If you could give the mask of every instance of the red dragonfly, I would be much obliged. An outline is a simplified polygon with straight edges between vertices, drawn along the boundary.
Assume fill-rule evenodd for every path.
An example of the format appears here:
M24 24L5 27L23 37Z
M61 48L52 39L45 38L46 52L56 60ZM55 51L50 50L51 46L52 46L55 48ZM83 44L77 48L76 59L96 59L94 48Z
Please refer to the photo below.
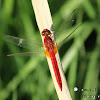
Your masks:
M53 39L52 39L50 30L46 29L44 29L41 34L43 37L44 35L44 46L43 44L44 48L44 51L47 57L49 57L51 60L55 76L56 80L61 91L62 91L62 82L60 73L56 58L55 56L58 51L57 45ZM21 47L26 47L24 48L30 47L31 44L31 47L35 48L34 44L35 46L35 44L39 44L39 42L37 43L35 42L32 46L31 43L28 42L23 39L18 38L13 36L8 36L7 34L6 39L7 41L17 45ZM20 55L31 54L35 52L29 52L25 53L19 53L7 55L10 56ZM68 38L80 25L79 26L75 28L75 30L70 33L64 40ZM76 10L74 10L71 16L70 18L71 22L72 20L72 18L71 17L73 17L74 14L73 13L76 13ZM30 46L27 46L28 45Z
M44 51L47 57L51 58L51 60L53 68L57 82L62 92L62 84L61 77L58 66L57 61L55 55L58 51L56 43L52 40L50 36L51 34L51 33L48 29L44 29L41 34L43 37L44 35ZM9 42L16 44L19 46L24 46L24 42L27 42L24 40L13 36L9 36L7 35L6 37ZM20 55L31 54L35 52L28 52L26 53L18 53L7 55L9 56L13 56L18 55L16 56Z

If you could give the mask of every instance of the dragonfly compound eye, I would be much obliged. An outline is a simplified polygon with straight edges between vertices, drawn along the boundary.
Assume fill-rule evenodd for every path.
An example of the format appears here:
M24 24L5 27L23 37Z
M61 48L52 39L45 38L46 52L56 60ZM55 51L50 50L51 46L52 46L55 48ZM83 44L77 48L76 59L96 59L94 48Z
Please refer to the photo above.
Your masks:
M41 34L42 36L46 36L50 35L50 31L48 29L44 29Z

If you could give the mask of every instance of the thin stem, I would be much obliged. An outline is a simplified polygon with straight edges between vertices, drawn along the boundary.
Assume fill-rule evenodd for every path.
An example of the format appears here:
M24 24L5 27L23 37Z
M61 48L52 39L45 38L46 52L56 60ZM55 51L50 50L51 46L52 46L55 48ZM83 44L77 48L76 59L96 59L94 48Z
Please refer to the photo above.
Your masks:
M47 0L32 0L32 4L35 12L36 19L40 32L44 31L43 30L43 29L47 29L50 30L54 35L53 24L51 16L50 11ZM62 83L62 92L58 85L56 79L54 72L52 63L50 58L47 57L47 59L49 66L52 78L56 89L57 95L58 93L59 100L72 100L72 98L69 91L66 80L64 74L60 61L59 55L57 52L56 57L57 62L61 77ZM43 41L43 38L41 35L42 39Z

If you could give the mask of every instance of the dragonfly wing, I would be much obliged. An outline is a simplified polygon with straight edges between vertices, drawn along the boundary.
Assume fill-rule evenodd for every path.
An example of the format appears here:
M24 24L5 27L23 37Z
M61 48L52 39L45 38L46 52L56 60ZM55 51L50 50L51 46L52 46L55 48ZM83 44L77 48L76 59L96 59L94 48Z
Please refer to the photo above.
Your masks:
M58 44L59 49L63 43L65 43L68 38L79 28L82 24L81 24L75 28L70 34L61 41L60 40L60 44L59 42Z
M79 15L80 14L80 10L79 9L76 9L66 18L67 20L65 21L65 23L64 23L56 35L57 38L57 43L58 43L58 45L61 44L62 41L64 42L65 40L67 40L68 37L73 33L74 33L76 29L78 29L79 26L81 26L81 24L78 25L74 28L72 26L74 26L75 23L77 19L77 15ZM67 34L68 33L68 31L72 29L72 31L69 34ZM66 35L67 34L67 35ZM67 38L66 38L67 37ZM64 41L63 40L64 40Z
M42 52L26 52L22 53L17 53L6 55L9 56L35 56L39 55L40 56L44 56L44 53Z
M21 47L34 50L35 51L41 51L42 48L43 50L43 46L42 42L39 42L27 40L16 37L7 35L6 37L5 35L5 39L4 37L5 41L6 41Z

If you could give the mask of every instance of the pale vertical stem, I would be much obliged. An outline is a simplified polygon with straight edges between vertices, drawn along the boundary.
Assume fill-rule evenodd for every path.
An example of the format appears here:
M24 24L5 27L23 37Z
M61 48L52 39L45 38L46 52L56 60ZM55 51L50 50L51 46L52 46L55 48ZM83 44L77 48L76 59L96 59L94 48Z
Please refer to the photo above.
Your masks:
M36 19L40 32L44 31L42 30L44 29L48 29L53 33L54 33L53 28L53 24L51 16L50 11L47 0L32 0L32 4L35 12ZM58 85L56 79L53 68L51 61L51 59L47 57L47 59L49 66L52 78L56 89L57 95L58 93L59 100L72 100L69 90L67 84L64 74L63 69L62 71L62 67L60 61L59 55L57 52L56 57L57 61L61 77L62 83L62 92ZM43 37L42 38L43 40Z

